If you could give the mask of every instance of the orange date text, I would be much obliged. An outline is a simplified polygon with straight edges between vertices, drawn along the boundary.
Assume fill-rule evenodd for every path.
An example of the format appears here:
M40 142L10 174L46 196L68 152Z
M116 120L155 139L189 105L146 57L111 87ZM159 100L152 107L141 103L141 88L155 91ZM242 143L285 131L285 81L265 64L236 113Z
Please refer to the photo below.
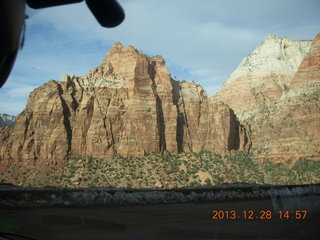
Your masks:
M261 220L282 219L289 219L298 220L305 219L307 216L307 210L300 210L288 211L290 210L276 211L276 212L269 210L245 210L241 211L231 210L213 210L211 213L211 219L214 220L234 220L238 219L247 220Z

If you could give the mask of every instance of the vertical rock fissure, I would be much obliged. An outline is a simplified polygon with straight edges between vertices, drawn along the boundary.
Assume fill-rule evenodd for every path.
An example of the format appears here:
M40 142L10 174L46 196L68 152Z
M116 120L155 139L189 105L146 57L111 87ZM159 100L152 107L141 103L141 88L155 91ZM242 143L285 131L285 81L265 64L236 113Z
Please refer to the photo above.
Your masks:
M175 105L176 109L177 116L176 123L176 140L178 153L184 152L183 151L183 143L184 127L183 129L184 123L184 119L183 114L180 110L179 106L180 92L180 86L179 82L174 80L171 78L170 77L170 82L172 86L172 97L173 105Z
M199 92L198 90L197 93L199 101L198 113L197 120L197 130L199 129L200 125L201 111L202 111L201 107L202 109L202 103L203 101L200 93Z
M235 150L239 150L240 146L241 129L241 125L238 119L236 119L235 126L235 134L234 147Z
M113 131L112 123L111 119L109 119L109 123L111 135L111 145L114 146L115 142Z
M191 152L193 151L192 148L193 150L192 138L191 133L188 122L188 118L187 116L185 103L182 91L180 90L181 101L182 103L183 111L183 115L184 119L183 124L185 124L189 138L189 140L188 145Z
M75 113L77 109L78 109L79 105L79 104L75 98L76 92L75 85L76 84L72 81L69 86L73 87L72 88L71 96L72 100L72 107L74 111Z
M78 89L80 89L80 91L78 90L76 91L80 92L81 96L80 94L80 97L78 101L78 105L80 105L81 101L82 103L84 89L83 88L81 84L80 83L78 78L76 78L77 86L78 84ZM75 89L77 87L73 88ZM73 85L75 86L75 84Z
M63 97L62 96L63 91L61 87L61 85L57 84L58 88L59 96L61 101L63 112L63 121L67 136L67 144L68 144L67 148L67 152L65 158L66 159L68 159L69 158L71 153L72 139L72 130L71 126L70 119L69 119L71 115L70 110Z
M178 151L178 153L182 153L183 151L183 143L184 127L183 129L184 124L184 120L183 113L180 112L179 105L176 105L177 113L177 124L176 135L176 139Z
M236 124L233 117L234 115L232 110L230 108L229 110L229 131L227 143L227 147L228 151L232 151L230 150L234 149L236 138Z
M152 81L151 87L155 97L156 101L156 113L157 125L159 137L159 150L162 155L166 149L165 127L164 115L163 112L162 103L160 98L158 94L156 89L155 76L155 63L150 63L148 69L149 75Z
M252 151L251 150L252 145L251 140L251 125L246 123L242 124L241 125L239 121L238 122L239 137L238 142L239 140L238 146L238 150L248 152Z
M165 129L165 125L163 112L161 99L160 98L156 92L155 90L156 104L157 122L158 129L159 135L159 149L161 154L163 154L166 149Z
M94 108L94 96L91 96L87 102L86 107L87 116L88 116L84 121L84 125L82 133L82 140L81 144L82 144L80 151L85 155L87 154L87 134L88 132L92 121Z
M201 112L202 102L199 102L198 114L197 119L197 131L200 127Z

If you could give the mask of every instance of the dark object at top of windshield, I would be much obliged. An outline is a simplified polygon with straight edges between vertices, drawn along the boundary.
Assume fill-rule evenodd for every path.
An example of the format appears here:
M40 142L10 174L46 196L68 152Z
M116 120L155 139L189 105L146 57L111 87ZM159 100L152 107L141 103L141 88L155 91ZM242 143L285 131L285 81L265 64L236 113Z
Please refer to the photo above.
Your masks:
M37 9L43 8L52 7L56 6L69 4L82 2L84 0L26 0L27 4L32 8Z
M26 16L25 11L25 4L34 9L38 9L63 5L82 2L84 0L6 0L0 0L0 35L4 37L0 37L0 88L5 83L11 71L15 61L17 53L21 45L21 41L23 38L25 26L25 20ZM101 26L106 27L116 27L124 20L125 14L122 8L116 0L86 0L86 4Z
M116 0L86 0L86 4L93 14L98 22L104 27L116 27L124 20L125 16L124 12L122 8ZM27 0L27 4L32 8L37 9L56 6L62 5L82 2L84 0Z
M113 27L117 26L124 20L125 16L124 12L120 5L116 1L110 0L86 0L87 5L95 17L98 22L104 27Z

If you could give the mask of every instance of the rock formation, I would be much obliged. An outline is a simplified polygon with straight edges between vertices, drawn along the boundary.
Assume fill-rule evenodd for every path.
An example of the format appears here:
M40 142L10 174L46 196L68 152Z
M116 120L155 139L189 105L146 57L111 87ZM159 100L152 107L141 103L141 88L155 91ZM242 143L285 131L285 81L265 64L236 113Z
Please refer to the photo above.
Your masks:
M264 105L271 106L281 97L283 91L287 90L303 58L309 52L311 41L306 41L292 40L289 38L280 38L275 35L268 35L263 43L254 50L252 54L244 58L236 70L232 73L219 92L215 97L228 104L235 112L238 117L241 121L254 117L255 115Z
M125 47L116 42L107 54L102 64L84 76L65 75L59 82L51 81L34 90L30 95L26 108L17 118L16 126L10 133L4 132L1 136L1 142L0 153L3 164L19 162L26 165L45 165L58 164L73 156L90 156L100 158L110 157L114 155L131 156L142 156L149 153L169 154L183 152L196 152L204 149L222 153L227 153L240 145L239 134L239 125L233 112L228 106L207 96L202 87L194 83L188 82L183 83L172 79L161 55L150 58L130 46Z
M253 124L255 133L252 134L256 139L254 148L258 149L261 157L267 157L279 160L288 158L295 159L302 157L306 157L316 159L320 159L320 34L318 34L313 41L311 47L310 52L305 56L297 70L290 85L287 90L283 91L281 97L274 106L274 111L271 110L269 115L262 122L263 114L258 121Z
M5 114L1 113L0 116L0 127L13 127L15 123L15 116L9 115L10 114Z
M245 58L223 86L217 95L209 97L198 83L182 82L172 79L161 55L150 58L131 46L124 47L119 43L115 43L103 60L101 65L93 69L85 76L64 75L59 82L53 80L34 90L30 95L26 108L17 118L15 128L0 128L0 165L19 164L30 166L57 165L74 156L90 156L98 158L109 158L115 155L128 156L143 156L150 153L161 154L174 154L184 152L197 152L204 150L226 154L235 149L254 153L257 158L270 158L281 161L289 158L294 159L305 157L320 159L320 34L312 41L296 41L271 35L249 56Z
M252 145L250 150L259 158L268 158L277 161L282 161L286 159L292 159L296 160L302 157L320 159L320 100L319 96L320 90L320 56L319 39L319 33L313 41L296 41L286 38L279 38L274 35L269 35L263 44L258 47L250 56L245 58L240 65L230 77L215 98L225 102L234 110L248 134L249 140Z

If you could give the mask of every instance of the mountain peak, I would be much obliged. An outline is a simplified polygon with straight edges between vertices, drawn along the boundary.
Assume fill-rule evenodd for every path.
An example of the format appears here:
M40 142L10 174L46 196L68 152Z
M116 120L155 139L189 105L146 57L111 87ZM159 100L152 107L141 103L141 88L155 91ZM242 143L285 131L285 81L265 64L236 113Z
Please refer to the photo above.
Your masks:
M122 46L121 42L119 41L117 42L115 42L112 47L115 47Z
M221 97L221 100L229 104L241 120L250 117L252 114L252 110L256 109L257 102L264 101L264 96L266 96L273 101L279 99L284 89L291 84L293 77L302 61L302 60L310 51L311 41L297 40L293 40L289 38L281 38L273 34L271 34L266 37L264 42L255 49L249 56L245 57L235 71L231 74L229 78L224 84L218 95ZM261 92L260 96L255 96L257 92ZM240 101L234 101L234 99L243 99ZM238 91L240 87L242 91Z
M276 39L280 39L279 38L277 35L273 34L270 34L266 36L265 41Z
M275 41L280 41L284 40L291 41L301 41L299 40L294 40L289 37L279 37L278 35L274 34L270 34L268 35L267 35L264 41L264 42Z

